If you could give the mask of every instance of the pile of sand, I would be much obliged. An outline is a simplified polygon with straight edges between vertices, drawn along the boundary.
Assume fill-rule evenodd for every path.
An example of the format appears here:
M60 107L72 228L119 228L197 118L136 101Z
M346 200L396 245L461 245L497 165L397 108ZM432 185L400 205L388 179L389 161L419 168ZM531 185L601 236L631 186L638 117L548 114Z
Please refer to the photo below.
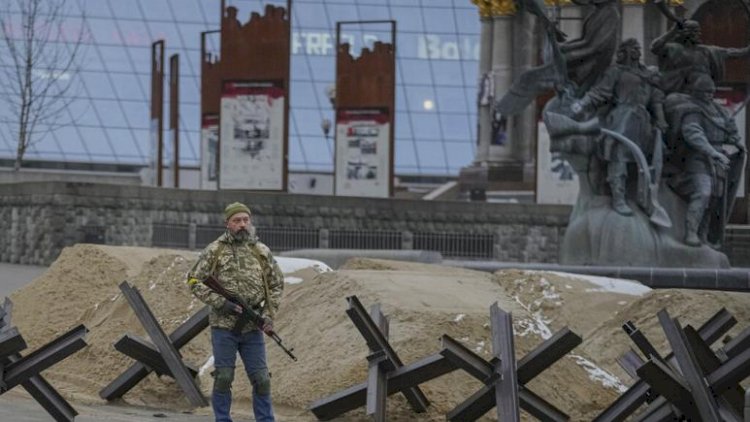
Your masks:
M390 341L405 364L438 352L440 335L449 334L489 360L490 354L489 306L496 300L503 309L513 313L517 358L521 357L565 325L584 337L584 343L528 384L533 391L571 415L573 420L588 420L612 403L627 382L614 360L631 345L618 326L626 319L633 319L661 347L665 341L653 333L659 330L654 312L666 305L674 317L686 314L701 321L725 304L745 324L748 320L748 299L739 294L669 291L645 293L641 291L612 292L589 280L551 273L504 271L493 274L427 264L353 258L338 271L320 273L306 269L293 272L294 284L288 284L275 327L288 346L293 346L300 361L292 362L273 342L268 343L269 366L273 374L273 397L277 405L297 409L293 420L315 420L305 409L314 401L366 380L368 347L346 314L346 296L357 295L366 308L378 302L390 320ZM143 328L116 286L126 278L138 288L167 333L202 307L185 286L185 275L197 255L191 252L159 249L78 245L66 249L44 275L11 296L15 303L14 320L32 350L80 323L89 327L88 347L43 373L69 400L100 403L98 392L131 364L132 360L113 349L112 344L127 333L145 336ZM421 385L432 405L426 415L414 415L400 394L389 399L389 420L444 420L444 415L482 386L460 370ZM175 382L168 377L159 378L152 374L124 397L127 403L174 410L186 410L191 407ZM181 350L186 361L201 368L200 386L207 396L211 390L210 342L207 330ZM249 412L249 386L238 361L235 389L239 414ZM345 420L365 420L362 408L345 415Z

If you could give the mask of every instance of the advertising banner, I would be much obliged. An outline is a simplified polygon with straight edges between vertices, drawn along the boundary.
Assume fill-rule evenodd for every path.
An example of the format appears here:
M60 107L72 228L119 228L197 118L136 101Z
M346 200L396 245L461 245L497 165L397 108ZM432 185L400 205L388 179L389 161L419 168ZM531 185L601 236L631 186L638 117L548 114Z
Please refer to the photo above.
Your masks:
M285 92L280 81L226 81L223 86L221 100L220 129L220 152L219 189L282 190L285 167L284 144Z
M200 185L201 189L215 190L217 187L218 165L219 116L214 114L207 114L202 117L201 132L201 146L200 155L201 159L200 172Z
M388 197L390 187L389 183L392 171L390 158L392 145L390 131L390 120L388 110L384 108L375 109L339 109L337 113L335 145L335 195L345 196Z

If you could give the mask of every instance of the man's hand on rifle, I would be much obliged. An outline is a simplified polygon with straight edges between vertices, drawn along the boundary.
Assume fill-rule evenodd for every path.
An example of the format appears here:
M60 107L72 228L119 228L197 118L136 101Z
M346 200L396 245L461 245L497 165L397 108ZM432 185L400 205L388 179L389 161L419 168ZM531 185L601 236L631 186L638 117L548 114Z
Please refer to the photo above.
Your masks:
M260 328L265 334L270 335L273 333L273 322L270 318L266 317L264 317L262 326Z
M222 308L221 308L224 313L238 315L242 314L243 310L241 306L238 304L229 300L226 300L222 306Z

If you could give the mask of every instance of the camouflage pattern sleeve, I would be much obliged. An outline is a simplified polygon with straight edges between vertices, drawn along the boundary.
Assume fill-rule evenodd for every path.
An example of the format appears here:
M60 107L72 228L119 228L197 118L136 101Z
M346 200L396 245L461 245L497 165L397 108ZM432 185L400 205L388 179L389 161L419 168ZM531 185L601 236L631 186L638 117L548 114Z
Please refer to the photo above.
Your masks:
M262 252L267 258L268 265L266 267L264 277L267 282L268 288L268 304L265 309L265 314L273 320L279 307L284 287L284 278L283 273L277 262L272 255L269 248L266 245L258 244Z
M275 259L270 255L270 261L271 265L268 276L269 284L269 300L270 304L269 309L269 315L272 319L278 310L283 292L284 286L284 275Z
M187 282L193 295L204 303L216 309L221 309L226 299L214 292L201 282L210 274L213 261L216 257L218 246L218 242L213 242L206 247L201 253L198 259L192 268L188 273Z

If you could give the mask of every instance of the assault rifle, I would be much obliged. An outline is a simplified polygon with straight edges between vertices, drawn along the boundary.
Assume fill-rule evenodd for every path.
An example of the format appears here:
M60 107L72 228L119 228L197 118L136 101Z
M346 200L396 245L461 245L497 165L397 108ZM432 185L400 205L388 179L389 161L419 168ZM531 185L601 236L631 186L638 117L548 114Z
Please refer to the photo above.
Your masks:
M242 309L242 314L240 314L235 330L240 330L248 322L252 322L261 330L265 322L265 318L254 310L243 300L227 291L213 275L209 275L203 282L209 289L230 301L239 305ZM272 328L271 330L263 330L265 334L272 338L276 343L292 360L297 361L297 359L292 352L294 348L287 349L282 343L282 340Z

